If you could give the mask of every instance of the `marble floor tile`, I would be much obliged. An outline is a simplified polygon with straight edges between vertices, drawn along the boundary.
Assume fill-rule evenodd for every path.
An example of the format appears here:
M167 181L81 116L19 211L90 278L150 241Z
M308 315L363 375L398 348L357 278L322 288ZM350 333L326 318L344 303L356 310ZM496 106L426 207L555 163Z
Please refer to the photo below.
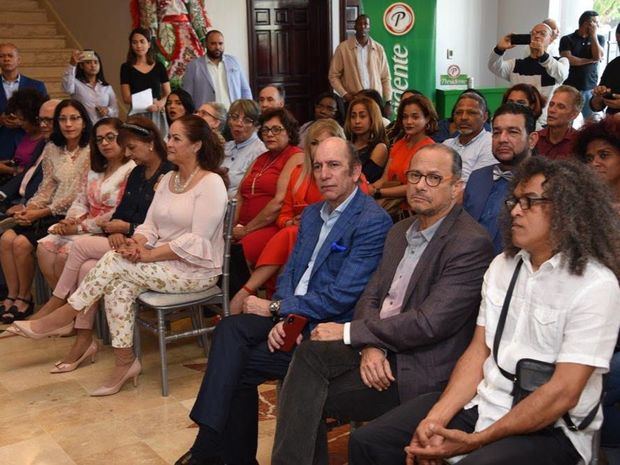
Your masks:
M144 442L134 442L136 443L127 444L102 453L96 453L79 460L76 465L133 465L165 465L169 464Z
M48 434L43 434L24 441L14 443L0 448L0 463L9 465L78 465Z

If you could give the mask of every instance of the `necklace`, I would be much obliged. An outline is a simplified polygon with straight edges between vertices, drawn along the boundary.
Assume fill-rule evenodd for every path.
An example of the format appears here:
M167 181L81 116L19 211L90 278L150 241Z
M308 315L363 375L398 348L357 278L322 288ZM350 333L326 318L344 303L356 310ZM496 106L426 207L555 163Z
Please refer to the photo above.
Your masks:
M74 160L77 153L80 148L79 144L75 149L71 151L65 146L63 148L63 152L67 155L73 160Z
M261 167L260 171L255 174L251 185L251 195L255 195L255 185L257 180L265 173L268 168L278 160L279 156L279 154L278 154L270 161L262 167Z
M177 172L174 179L174 184L173 191L176 193L181 193L185 190L192 180L194 176L199 172L200 166L196 166L194 170L183 184L181 186L180 172L177 171Z

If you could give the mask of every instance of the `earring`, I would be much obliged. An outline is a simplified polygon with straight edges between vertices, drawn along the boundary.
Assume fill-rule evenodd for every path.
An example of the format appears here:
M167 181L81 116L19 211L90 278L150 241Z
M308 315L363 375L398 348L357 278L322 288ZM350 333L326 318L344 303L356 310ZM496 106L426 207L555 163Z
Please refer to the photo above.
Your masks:
M149 147L149 151L152 152L153 151L153 147L151 147L153 146Z

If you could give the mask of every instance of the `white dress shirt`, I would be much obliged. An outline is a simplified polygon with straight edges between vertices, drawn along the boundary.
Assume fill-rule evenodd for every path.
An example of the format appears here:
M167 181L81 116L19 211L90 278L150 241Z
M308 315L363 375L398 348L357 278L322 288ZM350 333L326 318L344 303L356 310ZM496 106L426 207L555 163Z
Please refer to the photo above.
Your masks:
M212 61L205 55L208 71L212 80L215 92L216 102L223 104L227 110L231 103L230 101L226 70L225 65L223 60L220 60L218 64Z
M229 198L233 198L236 195L239 184L250 166L256 158L267 151L265 145L258 137L256 131L245 141L238 144L233 140L226 142L224 149L225 157L222 163L222 167L228 168L229 185L228 192Z
M620 289L617 278L609 269L594 261L589 261L582 275L578 276L569 272L561 254L557 254L533 271L528 252L520 251L514 259L502 254L495 258L486 273L482 289L482 301L476 325L485 327L485 341L489 349L493 347L494 338L506 292L518 259L523 258L523 264L514 290L497 356L499 363L504 370L514 374L517 361L526 358L553 363L572 363L590 366L595 368L582 393L576 407L569 412L573 422L578 425L600 400L603 374L607 372L620 327ZM513 383L501 374L493 357L489 355L483 366L484 377L478 386L476 396L465 408L477 405L479 416L475 428L477 432L487 428L511 410ZM590 460L593 433L601 427L603 416L600 408L594 420L584 431L571 432L561 418L554 425L561 428L587 464Z
M18 90L20 81L21 75L18 75L16 79L13 81L9 81L4 78L4 76L2 76L2 86L3 86L7 101L11 98L14 92Z
M368 58L369 42L364 47L356 41L356 49L358 70L363 89L370 89L370 79L368 69Z

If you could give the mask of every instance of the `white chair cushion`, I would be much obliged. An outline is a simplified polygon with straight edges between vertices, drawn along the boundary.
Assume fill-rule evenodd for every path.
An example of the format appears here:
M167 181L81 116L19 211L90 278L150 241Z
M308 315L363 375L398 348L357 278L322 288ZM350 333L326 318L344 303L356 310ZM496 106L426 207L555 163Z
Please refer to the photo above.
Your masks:
M145 305L153 307L160 307L191 305L214 296L222 292L218 286L213 286L203 291L190 293L161 293L153 291L148 291L141 294L138 298L139 302Z

